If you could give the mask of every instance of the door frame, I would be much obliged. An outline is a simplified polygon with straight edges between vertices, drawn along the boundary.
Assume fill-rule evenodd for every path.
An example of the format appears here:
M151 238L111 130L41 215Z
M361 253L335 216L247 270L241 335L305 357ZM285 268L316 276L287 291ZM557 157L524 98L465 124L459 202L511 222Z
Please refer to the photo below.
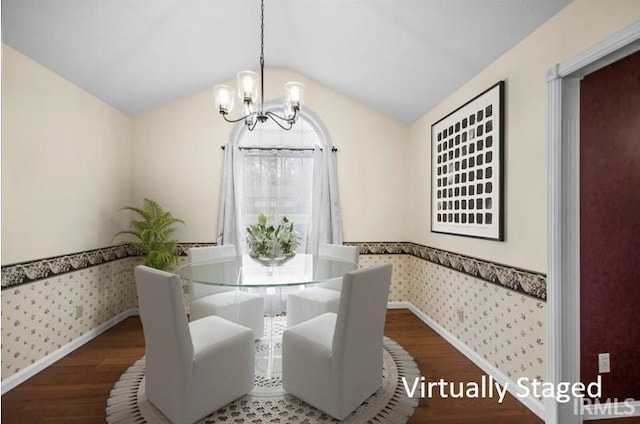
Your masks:
M547 380L555 385L561 382L580 382L580 197L580 144L579 121L580 80L587 75L635 52L640 50L640 20L599 42L590 48L563 62L554 65L547 70L548 147L548 196L547 200L548 222L547 330ZM560 403L551 398L547 398L545 402L546 424L582 424L582 416L574 413L574 399L567 403Z

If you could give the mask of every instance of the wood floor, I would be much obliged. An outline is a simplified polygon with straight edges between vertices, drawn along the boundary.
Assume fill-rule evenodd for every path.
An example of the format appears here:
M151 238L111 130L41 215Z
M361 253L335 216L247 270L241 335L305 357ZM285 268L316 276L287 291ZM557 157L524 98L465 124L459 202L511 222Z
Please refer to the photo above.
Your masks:
M23 423L104 423L106 402L113 385L127 368L144 354L144 343L141 325L137 316L125 320L24 383L3 395L0 413L4 424ZM423 375L430 381L442 379L446 381L480 381L482 371L410 312L406 310L389 310L387 317L385 333L405 348L415 359ZM409 423L462 424L539 424L543 422L512 396L508 395L503 404L498 404L497 399L442 399L438 397L422 400ZM624 424L639 423L640 419L627 420L608 421L612 424Z

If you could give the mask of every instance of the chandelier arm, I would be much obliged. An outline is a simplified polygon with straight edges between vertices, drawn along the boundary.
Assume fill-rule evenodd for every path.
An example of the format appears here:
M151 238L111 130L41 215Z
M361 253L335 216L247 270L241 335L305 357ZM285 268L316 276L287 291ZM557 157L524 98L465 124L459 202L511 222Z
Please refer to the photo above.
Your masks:
M254 130L256 126L259 121L259 119L255 118L252 123L248 123L246 124L247 128L250 132Z
M294 123L293 120L289 120L285 118L281 117L274 113L268 111L264 114L267 116L274 122L282 129L285 130L289 130L293 127ZM287 126L283 125L280 120L285 123L289 125Z
M236 123L249 117L252 115L254 114L252 113L250 113L243 116L239 118L235 119L232 120L232 119L227 118L228 113L221 113L221 114L226 122L232 123Z
M265 112L265 115L269 116L273 118L277 118L277 119L287 123L295 123L296 120L298 116L298 112L299 110L298 108L294 108L294 114L291 118L287 118L280 115L274 112L270 111Z

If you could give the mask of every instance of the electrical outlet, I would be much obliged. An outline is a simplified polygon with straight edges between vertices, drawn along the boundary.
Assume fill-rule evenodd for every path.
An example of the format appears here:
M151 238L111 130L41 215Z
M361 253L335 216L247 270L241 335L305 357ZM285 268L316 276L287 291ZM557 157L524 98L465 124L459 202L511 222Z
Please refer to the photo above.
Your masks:
M77 319L81 317L82 317L83 313L83 305L76 305L75 318Z
M602 353L598 354L598 361L599 373L609 373L610 371L610 354L608 353Z
M463 323L465 318L464 310L460 309L457 311L458 317L458 321L461 323Z

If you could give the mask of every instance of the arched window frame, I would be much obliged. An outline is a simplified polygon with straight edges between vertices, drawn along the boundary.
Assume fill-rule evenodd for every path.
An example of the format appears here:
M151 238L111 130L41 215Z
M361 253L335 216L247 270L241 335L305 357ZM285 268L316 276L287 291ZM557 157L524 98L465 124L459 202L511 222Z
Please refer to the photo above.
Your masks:
M335 149L326 126L314 112L305 107L300 110L299 119L308 124L317 136L316 146L303 149L277 145L255 146L243 146L243 138L248 135L248 130L242 121L232 128L225 158L218 222L218 244L237 244L241 253L246 253L245 227L254 222L245 222L243 199L244 193L242 166L244 155L243 151L251 151L252 147L259 149L273 148L274 152L290 150L303 150L305 154L313 155L313 181L310 225L304 244L306 253L316 253L319 243L342 243L340 204L338 194ZM265 109L277 112L278 102L265 102Z

